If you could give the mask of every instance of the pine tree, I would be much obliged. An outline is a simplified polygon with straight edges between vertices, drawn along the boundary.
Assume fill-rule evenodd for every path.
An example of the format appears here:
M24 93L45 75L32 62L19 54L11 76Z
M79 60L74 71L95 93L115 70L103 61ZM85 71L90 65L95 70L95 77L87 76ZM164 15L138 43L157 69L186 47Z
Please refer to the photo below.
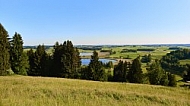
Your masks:
M163 69L162 69L159 61L158 60L154 60L156 61L154 62L150 65L150 68L147 68L149 80L150 84L159 85L160 85L161 78L163 80L162 76L163 78L164 76L165 78L164 73Z
M60 77L73 78L79 78L79 72L81 64L79 53L78 49L73 46L72 42L68 40L69 41L65 41L63 44L59 44L57 41L54 47L53 60L53 61L54 66L53 64L54 73L53 71L54 76Z
M39 45L36 50L34 54L32 50L28 52L30 63L30 65L33 67L30 67L29 75L36 76L45 76L47 75L46 70L47 66L46 64L48 57L47 53L46 53L44 45Z
M35 66L34 61L34 52L31 48L28 52L27 50L27 54L29 62L29 69L27 73L29 74L27 75L33 75L34 72L35 74L34 64Z
M140 59L139 58L141 57L137 57L137 58L133 60L133 62L129 71L128 78L129 78L129 82L134 83L142 83L143 81L143 72L142 72Z
M8 73L6 72L9 68L10 70L10 65L9 61L10 57L9 51L10 47L10 44L8 40L8 33L4 28L0 22L0 75L5 75Z
M114 81L119 82L126 82L128 80L127 76L129 69L128 71L130 64L129 63L121 61L119 61L118 65L115 66L114 71Z
M68 78L78 78L79 76L79 71L78 73L79 69L80 65L81 67L81 63L79 54L80 54L77 48L74 47L71 41L67 40L69 41L66 41L66 52L65 50L66 54L65 52L66 59L65 61L67 65L65 66L67 66L65 71L67 74Z
M64 51L63 49L63 45L58 43L57 41L54 46L54 50L52 58L54 59L52 61L53 65L51 73L51 76L58 77L62 77L62 76L63 72L62 74L63 67L62 69L63 64L62 66L62 60L61 59L63 55Z
M20 75L27 75L27 73L29 69L29 62L28 58L27 53L23 52L21 57L20 68L19 72L17 73Z
M74 53L72 55L72 61L73 67L72 65L73 69L72 67L73 72L72 70L73 75L72 73L72 78L79 78L80 76L81 62L80 54L78 49L76 48L74 48Z
M94 50L92 57L91 55L91 60L88 67L89 78L87 79L98 81L103 81L108 80L106 78L106 74L104 68L103 69L103 65L99 60L98 53L95 51Z
M91 80L89 79L91 79L90 76L92 75L88 69L88 67L86 66L82 67L81 68L81 73L80 71L81 77L80 75L81 79Z
M10 58L11 63L11 67L14 73L22 75L27 75L28 64L28 60L26 59L28 59L25 54L24 52L23 54L23 41L21 35L17 33L16 32L12 39L11 43Z

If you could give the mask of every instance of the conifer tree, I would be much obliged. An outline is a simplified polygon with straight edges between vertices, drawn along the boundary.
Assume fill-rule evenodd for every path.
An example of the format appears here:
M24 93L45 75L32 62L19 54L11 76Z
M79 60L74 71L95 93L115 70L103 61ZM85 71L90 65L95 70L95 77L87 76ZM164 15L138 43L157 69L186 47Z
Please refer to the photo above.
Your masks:
M143 81L143 72L142 72L140 59L139 58L141 57L137 57L137 58L133 60L133 62L129 71L128 78L129 78L129 82L134 83L142 83Z
M54 73L53 71L54 76L60 77L73 78L79 78L79 72L81 64L79 53L78 49L73 46L72 42L68 40L69 41L65 41L63 44L59 44L57 41L54 47L53 60L53 61L54 66L53 64Z
M62 67L62 62L61 57L62 57L64 52L63 49L63 45L61 44L58 43L60 42L56 42L54 46L54 50L52 58L54 59L52 61L53 65L51 73L51 76L57 77L61 77L63 73L62 72L63 68Z
M106 78L106 74L104 68L103 69L103 65L99 60L98 53L95 51L94 51L92 56L91 57L90 64L89 62L88 70L89 74L87 75L89 75L89 79L97 81L103 81L108 80Z
M81 77L80 75L81 79L83 79L90 80L92 78L90 78L92 74L90 72L88 69L88 66L83 66L85 67L81 67L81 73L80 71Z
M163 80L165 80L161 77L167 77L165 76L164 76L164 72L161 66L159 61L158 60L154 60L156 61L154 62L150 65L150 68L147 68L149 80L150 84L159 85L160 85L161 78Z
M9 68L10 70L10 65L9 61L10 57L9 51L10 47L10 44L8 40L8 33L4 28L0 22L0 75L5 75L8 73L6 72Z
M29 67L28 59L25 53L23 53L23 41L21 35L17 33L16 32L11 41L10 59L11 67L14 73L17 74L23 75L27 75L27 71Z
M66 71L65 69L65 75L69 78L76 78L80 75L77 74L79 74L78 70L79 72L79 68L81 65L79 54L79 53L78 49L73 46L72 42L68 40L69 41L65 41L64 46L65 44L66 48L64 55L65 56L67 57L63 59L66 59L65 62L66 65L65 66Z
M33 49L29 49L31 50L27 51L27 54L29 62L29 69L27 73L29 74L27 75L33 75L31 74L35 72L34 65L34 53Z
M114 71L114 81L119 82L126 82L128 80L127 76L129 69L130 64L126 62L120 61L119 61L118 65L115 66Z
M27 75L27 73L29 69L29 62L28 58L27 53L23 52L21 57L20 68L19 72L17 73L20 75Z
M39 45L36 50L34 54L32 50L31 49L28 53L30 62L30 65L33 66L29 68L31 68L29 72L29 75L36 76L45 76L46 74L46 66L47 68L46 63L48 58L47 57L47 53L46 53L44 45Z

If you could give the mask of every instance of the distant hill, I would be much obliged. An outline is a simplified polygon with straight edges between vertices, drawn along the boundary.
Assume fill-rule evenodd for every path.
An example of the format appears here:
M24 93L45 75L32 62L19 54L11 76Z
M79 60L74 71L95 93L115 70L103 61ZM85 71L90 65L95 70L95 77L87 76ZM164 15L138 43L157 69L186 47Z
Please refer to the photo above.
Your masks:
M23 46L24 49L36 49L38 47L36 46ZM54 46L52 45L44 45L45 47L45 49L48 49Z
M119 47L130 46L128 45L73 45L76 47L80 49L89 50L100 50L104 47L110 48L115 47ZM167 46L171 48L174 48L175 46L175 49L183 46L184 47L190 47L190 44L146 44L142 45L129 45L132 46L141 46L154 47ZM31 49L36 49L37 45L33 46L24 46L23 45L24 49L28 49L33 48ZM45 48L48 49L54 46L52 45L45 45Z

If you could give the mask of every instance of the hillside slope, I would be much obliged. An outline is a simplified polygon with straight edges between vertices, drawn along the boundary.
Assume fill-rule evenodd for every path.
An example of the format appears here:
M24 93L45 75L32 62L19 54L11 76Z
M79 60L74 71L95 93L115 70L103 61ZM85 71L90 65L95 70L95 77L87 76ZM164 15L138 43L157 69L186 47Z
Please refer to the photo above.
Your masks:
M172 106L170 105L183 106L190 105L190 90L183 88L173 88L169 87L157 86L137 84L121 83L99 82L88 81L56 78L31 77L25 76L0 76L0 106L37 106L43 106L41 105L48 106L118 106L137 105L141 106L154 105L154 106L159 105L167 105Z

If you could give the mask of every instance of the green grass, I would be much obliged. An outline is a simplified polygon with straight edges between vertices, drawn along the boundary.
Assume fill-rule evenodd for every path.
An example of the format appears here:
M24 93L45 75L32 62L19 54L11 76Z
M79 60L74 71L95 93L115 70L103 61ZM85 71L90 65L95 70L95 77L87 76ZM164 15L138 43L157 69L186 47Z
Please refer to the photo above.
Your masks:
M183 65L190 64L190 59L186 59L184 60L180 60L180 64Z
M147 54L151 54L152 56L152 60L159 59L163 58L161 57L163 56L170 52L172 50L169 50L169 47L165 46L158 47L154 47L140 46L134 46L136 47L132 46L126 46L124 47L115 47L109 49L111 49L114 51L116 51L116 54L110 55L110 58L117 58L115 59L122 57L120 58L124 58L129 57L131 60L134 59L140 55L141 56L143 56ZM143 51L131 52L121 53L122 49L155 49L155 51L149 52ZM146 67L147 69L146 64L146 63L143 63L142 65L142 69L145 74L147 72ZM108 49L110 48L104 48L104 49Z
M136 47L130 46L126 46L124 47L119 47L109 48L113 50L113 51L117 51L115 52L117 53L110 56L112 58L120 58L120 56L124 58L128 57L132 59L134 59L138 56L141 55L139 56L144 56L146 54L152 54L152 58L155 59L159 59L163 56L170 52L171 51L167 49L169 48L165 46L158 47L154 47L140 46L134 46ZM139 52L134 52L120 53L122 50L123 49L155 49L155 51L149 52L137 51ZM105 49L107 49L106 47Z
M120 83L102 82L87 81L83 80L78 80L58 78L47 78L39 77L17 76L0 76L0 105L5 106L129 106L133 105L140 106L161 106L165 105L172 106L190 106L190 90L186 88L182 88L176 87L176 88L160 86L145 85L139 84Z

